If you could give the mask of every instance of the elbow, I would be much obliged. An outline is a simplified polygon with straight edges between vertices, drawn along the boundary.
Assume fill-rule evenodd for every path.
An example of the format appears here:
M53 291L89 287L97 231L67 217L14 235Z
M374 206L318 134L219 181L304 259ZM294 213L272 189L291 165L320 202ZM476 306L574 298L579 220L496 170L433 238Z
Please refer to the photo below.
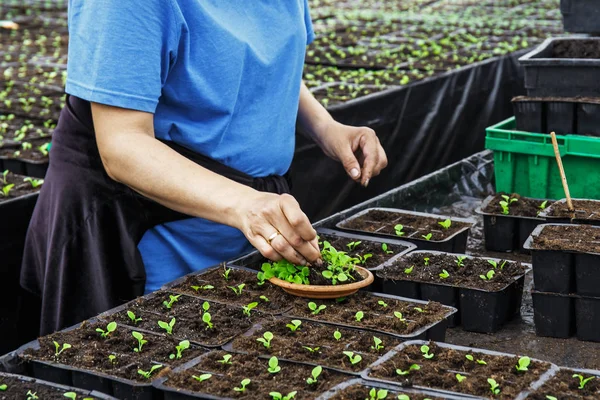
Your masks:
M110 179L117 182L121 183L120 177L121 165L120 160L119 162L120 157L117 151L107 146L100 147L100 145L98 149L99 151L100 157L104 170Z

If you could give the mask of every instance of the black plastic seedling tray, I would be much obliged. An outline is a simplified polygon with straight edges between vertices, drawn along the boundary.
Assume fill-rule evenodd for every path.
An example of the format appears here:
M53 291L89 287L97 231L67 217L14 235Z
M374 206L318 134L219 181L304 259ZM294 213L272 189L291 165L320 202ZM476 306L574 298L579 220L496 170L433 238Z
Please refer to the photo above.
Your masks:
M365 381L388 385L392 387L401 387L400 383L393 381L388 381L375 378L369 376L374 367L381 365L397 355L405 348L412 345L426 345L430 342L417 340L402 343L371 365L362 373L362 377ZM551 366L549 370L540 376L538 380L532 383L528 389L521 392L514 400L521 400L527 398L531 391L536 390L557 373L560 369L555 365L550 362ZM436 345L442 348L447 348L470 353L475 352L485 354L492 356L515 357L515 354L504 353L483 349L460 346L444 343L436 343ZM412 388L426 391L434 395L440 394L443 398L444 395L452 395L467 399L480 399L480 397L476 396L415 385ZM532 358L531 361L547 363L546 361L537 360Z
M14 173L21 175L37 178L44 178L48 169L49 163L47 160L43 161L38 161L24 160L8 157L0 157L0 170L3 171L7 169Z
M600 215L597 215L597 219L578 218L577 213L577 209L574 218L560 217L550 215L555 207L562 206L566 207L566 199L562 199L555 202L548 207L541 213L540 212L540 217L543 217L547 223L560 224L578 224L600 226ZM597 203L600 207L600 200L586 199L572 199L575 200L583 200L587 202L592 202Z
M560 8L563 18L564 31L572 33L587 33L596 35L600 33L600 6L596 0L561 0L560 4Z
M443 394L430 392L425 390L419 390L412 388L401 388L391 385L378 382L369 382L363 379L352 379L341 383L317 397L315 400L329 400L346 389L355 385L360 385L369 389L373 388L378 389L384 389L396 393L394 396L390 397L391 393L387 398L395 398L399 394L407 394L411 399L413 395L420 395L448 400L473 399L477 397L472 397L458 396L452 393L447 393ZM355 399L359 400L363 399Z
M0 383L2 382L2 378L10 378L18 380L26 384L34 384L42 386L45 386L66 392L72 392L76 393L78 399L80 398L92 397L98 400L117 400L116 398L97 391L91 391L59 384L24 376L13 374L0 372ZM24 392L22 397L24 400L26 392ZM0 398L2 395L0 392Z
M546 40L534 50L519 58L521 64L525 70L525 86L528 96L535 97L551 96L556 97L575 97L579 96L592 97L600 97L600 81L597 76L597 71L600 66L600 59L553 58L553 47L559 41L567 40L574 41L600 41L600 38L560 37L554 37Z
M425 326L417 330L410 334L404 335L396 334L389 332L366 328L362 328L361 330L394 337L404 341L409 340L416 340L420 339L425 340L444 341L447 329L449 325L449 320L458 310L451 306L445 305L448 310L445 318L441 320ZM291 313L284 313L283 316L295 319L305 320L317 323L343 327L349 329L357 329L357 326L350 325L303 317L300 317ZM389 294L375 293L369 293L375 297L389 299L426 305L428 301L419 300L412 298L407 298Z
M517 250L524 250L523 245L536 227L546 221L543 218L529 217L514 215L508 215L488 213L483 211L488 206L495 196L491 195L484 200L480 208L475 211L484 217L484 230L485 246L486 250L500 252L511 252Z
M537 227L525 244L525 248L530 250L532 254L534 285L536 291L566 294L577 294L585 296L600 296L600 254L569 251L543 250L533 248L533 239L541 234L545 226L582 226L574 224L542 224ZM592 227L597 230L600 234L600 227Z
M337 223L335 227L344 231L358 233L364 235L375 236L389 238L400 238L397 236L377 231L371 232L351 229L344 227L347 223L368 213L375 210L394 213L404 215L409 215L432 218L440 220L450 219L453 222L459 222L469 224L451 236L441 241L430 240L426 240L417 236L419 233L418 231L410 235L400 237L402 241L407 241L415 244L419 250L427 250L451 252L459 252L461 253L466 251L466 245L470 229L475 222L473 219L469 219L433 214L398 209L374 207L366 209L352 216Z
M594 297L574 295L568 295L535 291L532 292L534 311L534 319L537 335L558 338L568 338L574 335L580 340L585 341L589 341L600 342L600 297Z
M462 325L463 329L467 331L486 333L492 333L497 331L507 322L520 313L525 275L530 271L529 267L523 274L515 277L513 282L498 291L488 291L481 289L468 288L438 283L419 282L406 280L399 280L383 279L383 293L417 298L423 300L433 300L457 308L458 312L451 322L451 326ZM447 254L447 253L428 251L417 251L410 254L424 253L429 254ZM483 258L499 262L502 260L491 258ZM464 256L460 254L449 254L452 256ZM470 258L482 258L480 257L466 256ZM389 263L384 266L384 270Z

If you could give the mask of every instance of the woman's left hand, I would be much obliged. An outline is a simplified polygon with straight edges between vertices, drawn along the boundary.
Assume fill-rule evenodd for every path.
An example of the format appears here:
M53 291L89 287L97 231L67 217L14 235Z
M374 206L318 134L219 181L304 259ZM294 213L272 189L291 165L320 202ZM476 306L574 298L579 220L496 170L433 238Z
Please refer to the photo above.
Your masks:
M385 152L374 130L367 127L355 127L341 124L332 119L322 130L318 136L318 142L325 153L330 157L341 162L347 173L352 179L366 187L370 179L378 175L387 166L388 162Z

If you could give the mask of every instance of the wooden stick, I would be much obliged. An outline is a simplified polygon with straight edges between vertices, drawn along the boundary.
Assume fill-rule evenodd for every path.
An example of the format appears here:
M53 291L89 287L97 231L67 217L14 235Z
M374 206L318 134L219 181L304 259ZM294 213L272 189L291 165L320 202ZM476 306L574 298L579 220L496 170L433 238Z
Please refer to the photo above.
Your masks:
M569 211L574 212L574 209L567 181L562 162L561 156L559 150L555 132L550 133L555 154L556 159L561 177L563 187L566 197Z

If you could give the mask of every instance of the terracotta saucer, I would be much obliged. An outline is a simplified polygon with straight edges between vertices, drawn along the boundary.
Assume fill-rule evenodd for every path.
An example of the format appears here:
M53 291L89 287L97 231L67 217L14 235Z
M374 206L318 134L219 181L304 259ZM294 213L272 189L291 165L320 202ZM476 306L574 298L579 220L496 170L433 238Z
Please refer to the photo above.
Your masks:
M356 266L356 270L364 279L360 281L348 284L328 285L305 285L287 282L278 278L274 278L268 279L271 283L282 288L286 292L299 297L318 299L331 299L343 297L353 294L359 290L371 284L374 280L373 274L365 268Z

